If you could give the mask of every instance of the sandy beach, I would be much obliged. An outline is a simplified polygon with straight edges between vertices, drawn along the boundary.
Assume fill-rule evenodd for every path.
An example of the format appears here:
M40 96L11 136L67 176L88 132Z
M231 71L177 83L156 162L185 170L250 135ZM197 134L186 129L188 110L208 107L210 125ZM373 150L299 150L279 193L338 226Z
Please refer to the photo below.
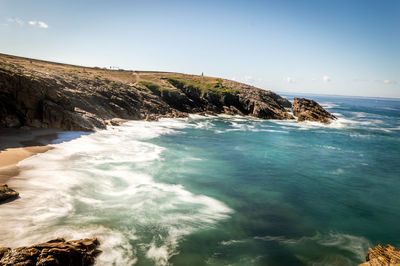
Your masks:
M31 147L12 148L0 151L0 184L6 183L11 177L18 175L19 169L17 165L19 161L21 161L31 156L48 151L53 148L50 146L29 146Z
M19 162L31 156L48 151L53 148L50 146L46 146L58 137L58 131L45 129L34 129L29 128L25 129L0 129L0 184L4 184L12 177L18 175L19 171L18 162Z

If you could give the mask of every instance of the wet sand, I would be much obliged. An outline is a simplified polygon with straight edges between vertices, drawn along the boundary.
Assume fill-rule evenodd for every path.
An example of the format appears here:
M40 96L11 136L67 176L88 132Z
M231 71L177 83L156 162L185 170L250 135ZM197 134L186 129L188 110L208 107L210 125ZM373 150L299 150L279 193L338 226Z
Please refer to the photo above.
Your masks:
M17 166L18 162L23 160L31 156L48 151L53 148L50 146L29 146L31 147L11 148L7 149L0 152L0 184L5 183L12 177L18 175L19 171L19 167Z
M46 146L54 140L58 138L59 131L47 129L36 129L26 128L24 129L0 129L0 184L5 184L10 178L19 174L19 167L16 165L21 161L31 156L48 151L53 148L50 146Z

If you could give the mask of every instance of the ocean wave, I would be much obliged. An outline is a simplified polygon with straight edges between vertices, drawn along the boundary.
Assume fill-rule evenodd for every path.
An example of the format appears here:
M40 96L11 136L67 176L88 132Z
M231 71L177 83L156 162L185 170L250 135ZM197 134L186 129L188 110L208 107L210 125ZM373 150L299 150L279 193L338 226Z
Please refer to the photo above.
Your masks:
M324 102L319 104L324 108L329 109L341 107L339 105L331 102Z
M289 238L285 236L273 236L269 235L265 236L256 236L252 238L238 239L233 239L219 242L221 246L233 246L245 244L248 245L256 245L256 241L276 242L291 250L292 253L306 265L352 265L360 263L364 260L366 253L371 244L365 237L335 232L319 233L319 232L312 236L305 236L298 238ZM351 254L351 256L345 255L341 252L347 252ZM329 250L329 256L324 254Z
M184 186L164 183L155 180L153 174L163 158L164 148L146 141L164 134L179 134L181 129L189 126L185 120L168 119L157 122L128 122L119 127L113 127L64 143L53 145L54 149L20 162L21 174L9 181L9 185L20 192L20 199L1 206L2 220L0 245L14 247L42 242L57 237L73 238L98 237L102 244L101 248L103 252L96 261L98 265L130 265L138 261L137 252L156 265L165 265L171 256L175 254L180 240L186 235L201 229L213 227L218 221L228 218L233 210L220 201L204 195L197 195L187 190Z
M254 237L255 240L272 241L277 242L286 246L292 250L300 258L302 258L303 262L310 265L353 265L355 262L360 263L365 260L365 255L371 245L368 239L361 236L356 236L348 234L333 232L327 233L317 233L313 236L306 236L299 238L289 238L282 236L258 236ZM323 247L331 249L331 253L333 253L334 249L337 250L336 255L327 257L323 256ZM343 256L340 251L350 252L353 256L355 261L353 261ZM312 254L314 249L319 247L321 258ZM313 249L303 249L303 247L312 245L310 246L317 246Z

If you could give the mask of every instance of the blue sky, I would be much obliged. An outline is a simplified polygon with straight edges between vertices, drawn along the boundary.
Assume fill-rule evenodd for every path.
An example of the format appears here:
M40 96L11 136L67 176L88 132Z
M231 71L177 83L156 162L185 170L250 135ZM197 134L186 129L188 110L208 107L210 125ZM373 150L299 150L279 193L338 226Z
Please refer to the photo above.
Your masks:
M127 69L168 71L215 76L233 79L280 92L304 92L326 94L369 96L400 97L400 0L362 0L246 1L111 1L89 0L85 1L37 0L0 0L0 52L22 56L89 66L116 66Z

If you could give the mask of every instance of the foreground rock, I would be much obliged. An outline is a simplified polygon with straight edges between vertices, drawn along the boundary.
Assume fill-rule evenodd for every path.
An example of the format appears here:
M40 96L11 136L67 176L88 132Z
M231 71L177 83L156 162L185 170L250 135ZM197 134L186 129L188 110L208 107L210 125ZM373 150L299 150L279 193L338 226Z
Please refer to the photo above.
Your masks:
M96 238L71 241L66 241L62 238L53 240L46 243L36 245L29 247L23 247L14 249L6 248L0 248L0 265L4 266L19 265L50 265L81 266L92 265L94 262L96 257L101 251L97 249L99 243Z
M298 121L310 121L321 122L326 124L331 122L332 120L336 119L336 117L328 112L323 108L316 102L315 101L303 98L297 98L295 97L292 105L292 109L293 113L298 119Z
M398 250L394 247L388 244L384 247L380 245L379 245L373 249L369 248L369 250L366 256L366 262L359 265L362 266L391 266L400 265L400 251Z
M245 84L223 79L176 73L114 70L67 65L0 54L0 127L17 127L28 126L69 130L85 130L89 131L95 128L105 128L109 120L115 122L115 118L132 120L139 119L153 120L163 117L185 117L190 113L245 115L268 119L293 119L286 108L291 108L291 102L271 91L259 89Z
M400 251L398 250L394 247L388 244L384 247L380 245L376 246L374 249L370 248L366 256L366 262L359 265L362 266L367 266L396 265L400 265Z
M18 198L19 197L19 193L10 188L5 184L6 185L0 185L0 203Z

